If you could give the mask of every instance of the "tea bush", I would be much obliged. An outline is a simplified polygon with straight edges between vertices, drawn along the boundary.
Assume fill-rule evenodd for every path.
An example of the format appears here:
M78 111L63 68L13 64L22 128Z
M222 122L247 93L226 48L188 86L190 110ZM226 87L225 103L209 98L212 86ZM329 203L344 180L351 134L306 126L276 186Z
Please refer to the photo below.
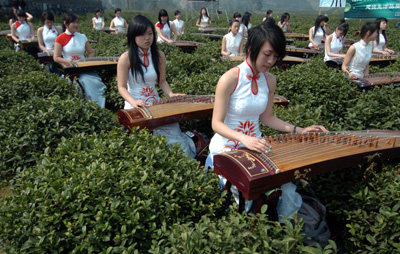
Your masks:
M54 149L62 139L70 137L77 133L93 133L110 130L117 126L116 117L110 111L99 108L94 102L87 102L79 98L65 99L55 96L46 98L34 97L30 100L25 101L15 105L6 110L1 110L0 127L0 173L3 179L8 178L28 167L35 165L36 161L46 148Z
M151 245L152 240L157 240L160 236L160 229L173 224L199 221L203 215L212 218L220 215L223 211L217 188L218 180L214 175L204 173L197 161L186 158L179 146L168 146L165 138L153 137L148 131L142 131L136 134L128 135L120 129L90 135L82 133L74 136L70 139L64 139L55 151L47 149L36 166L22 172L16 183L12 187L12 194L4 202L0 210L0 240L6 252L31 253L77 252L84 253L145 253Z
M41 67L37 60L28 54L24 52L20 52L16 53L13 48L6 48L0 49L0 78L9 75L13 76L23 74L28 75L32 71L37 71L41 70ZM8 43L12 43L9 40Z

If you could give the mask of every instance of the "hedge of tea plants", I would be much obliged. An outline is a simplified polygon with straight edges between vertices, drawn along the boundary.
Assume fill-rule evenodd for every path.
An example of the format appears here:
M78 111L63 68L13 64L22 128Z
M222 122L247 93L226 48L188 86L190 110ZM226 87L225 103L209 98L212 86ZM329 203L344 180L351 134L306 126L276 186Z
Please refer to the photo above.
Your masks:
M98 72L106 85L106 109L99 109L95 103L87 103L70 80L51 74L30 55L13 52L12 47L4 38L0 38L0 171L3 186L11 189L10 194L0 200L0 249L7 253L257 253L333 253L346 251L350 253L394 253L399 250L400 162L395 160L373 163L340 170L308 179L328 210L328 220L334 238L324 250L318 246L306 246L301 231L302 221L287 220L283 225L269 220L265 214L245 215L237 213L235 203L228 210L223 206L227 194L218 190L218 180L213 172L206 173L197 161L186 159L179 146L169 146L163 137L154 137L146 130L128 135L117 122L116 111L123 107L123 101L118 92L115 72ZM275 67L270 71L277 77L277 93L291 100L288 108L275 107L275 114L285 120L302 126L322 124L332 131L375 129L400 130L400 90L393 86L378 87L363 91L349 81L339 70L326 67L321 55L308 62L282 70ZM174 92L192 94L213 94L219 77L238 63L220 61L220 43L192 34L199 32L193 24L187 24L187 32L181 39L197 41L205 44L193 52L186 53L173 46L162 44L158 47L167 55L167 78ZM127 50L126 39L123 35L111 35L91 29L91 14L80 16L80 31L96 42L92 46L98 56L118 56ZM316 18L312 15L293 14L291 19L292 31L306 34ZM197 130L212 136L210 118L181 123L182 130ZM399 52L398 32L390 20L388 32L388 46ZM371 65L371 72L390 72L399 70L399 61L382 68ZM214 19L213 24L221 28L216 33L225 34L227 21ZM349 39L361 27L359 21L350 21ZM332 30L341 17L332 15L329 23ZM252 23L256 26L262 19L262 15L254 13ZM267 136L279 133L264 126L262 130ZM155 23L157 19L155 13L144 13ZM113 16L113 12L105 12L106 24ZM129 20L135 12L124 12L123 17ZM305 46L307 42L295 40L294 45Z

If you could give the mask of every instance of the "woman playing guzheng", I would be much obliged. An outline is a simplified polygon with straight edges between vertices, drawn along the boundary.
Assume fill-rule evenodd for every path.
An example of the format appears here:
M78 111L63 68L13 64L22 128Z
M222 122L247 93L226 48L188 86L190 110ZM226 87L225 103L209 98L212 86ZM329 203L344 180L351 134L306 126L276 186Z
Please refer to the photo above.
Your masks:
M53 13L49 12L43 12L41 18L43 26L43 27L38 28L37 32L38 44L40 49L44 52L49 52L54 51L56 37L62 33L61 28L54 26L55 19Z
M115 11L115 18L113 19L112 20L110 24L110 30L116 31L114 32L116 33L125 33L128 26L127 22L123 17L122 19L121 14L122 10L120 8L116 8Z
M387 47L387 39L385 29L386 31L388 19L382 17L376 19L375 22L378 28L378 35L375 40L373 44L374 48L373 49L373 53L377 53L386 55L390 55L395 53L394 51L388 48Z
M155 28L158 36L157 37L157 42L161 42L159 43L165 42L172 43L177 40L178 33L176 29L175 24L169 20L168 12L164 9L159 10L158 21L155 25ZM171 39L171 31L172 31L174 35L174 39Z
M95 53L85 35L78 32L79 24L78 17L73 14L66 14L64 17L63 28L66 31L56 38L53 58L55 62L69 66L73 66L75 62L84 59L84 53L87 52L90 57L94 57ZM105 99L104 92L106 87L99 76L94 72L87 73L80 73L78 79L84 90L86 99L88 100L95 101L100 107L105 108Z
M242 36L238 33L240 24L241 23L237 20L232 20L230 23L229 30L230 32L223 37L222 41L221 54L224 56L235 56L242 55L243 51L243 36Z
M117 69L118 88L119 92L125 101L124 109L138 108L152 105L160 99L155 85L157 81L162 91L169 97L180 96L184 96L184 94L177 94L173 93L166 79L165 72L166 61L164 53L158 50L156 40L155 28L149 19L141 15L137 15L131 21L129 25L127 34L129 50L121 55L118 62ZM181 131L178 123L160 126L154 130L154 135L164 135L168 140L168 144L176 143L180 144L189 157L194 158L196 149L192 139Z
M322 44L322 41L325 40L326 34L324 28L326 24L325 17L326 16L320 15L316 18L314 26L309 29L309 38L310 42L308 46L309 47L313 49L319 49L319 45Z
M27 18L27 14L22 10L17 10L16 12L17 18L18 20L14 22L11 26L11 31L12 39L16 42L14 45L16 51L19 51L20 49L19 41L31 39L34 37L34 31L32 23L31 23L26 20Z
M279 60L285 56L285 50L286 44L283 32L278 26L271 22L264 22L264 23L250 30L246 46L246 59L238 66L227 71L219 80L216 89L215 96L214 109L212 119L212 128L216 133L213 137L209 146L210 152L206 163L206 167L213 167L213 156L219 153L230 151L245 147L260 153L265 153L269 151L270 144L263 138L260 130L259 121L272 128L284 132L298 133L315 132L328 132L323 126L315 125L304 128L288 123L278 118L273 115L273 99L276 87L276 79L268 70ZM235 186L232 190L236 200L238 203L238 194L237 189ZM250 210L251 202L246 201L246 211ZM226 179L220 176L222 186L226 185Z
M343 44L344 38L348 32L349 26L343 19L341 22L336 28L334 32L326 38L325 45L325 53L324 62L339 58L344 58L345 56L346 55L342 53L343 48Z
M372 22L366 22L362 27L360 33L361 40L351 45L345 56L342 66L342 70L352 79L363 78L364 76L369 74L369 63L371 59L373 47L374 46L370 43L375 40L377 35L377 25Z

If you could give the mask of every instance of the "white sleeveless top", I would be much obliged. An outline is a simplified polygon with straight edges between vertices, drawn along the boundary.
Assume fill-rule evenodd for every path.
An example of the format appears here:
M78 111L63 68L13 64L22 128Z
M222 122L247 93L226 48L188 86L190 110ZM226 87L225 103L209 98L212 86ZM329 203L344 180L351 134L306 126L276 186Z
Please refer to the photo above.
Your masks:
M98 17L94 17L93 19L95 23L95 29L101 29L102 27L103 18L100 16L101 17L96 18ZM114 19L114 23L115 25L115 21Z
M117 30L119 32L124 32L126 31L125 24L125 20L121 17L116 17L112 20L114 21L114 26Z
M85 35L80 33L76 32L73 34L67 29L64 33L57 37L56 42L61 44L62 48L62 54L64 59L69 60L82 60L85 58L84 54L85 50L85 46L88 39Z
M58 32L54 25L50 28L46 25L44 25L42 35L45 48L49 50L54 50L54 47L55 41L58 35Z
M331 53L338 54L339 54L340 50L342 50L343 46L343 37L339 37L335 34L337 33L333 33L332 39L330 45L330 49ZM325 62L331 60L335 59L336 57L329 56L327 53L326 46L325 44L325 56L324 60Z
M384 35L381 33L379 33L379 43L378 45L376 40L374 40L374 48L378 50L383 51L383 47L386 43L386 41Z
M288 25L286 24L282 26L282 30L283 32L287 32L288 30Z
M24 40L31 39L31 34L30 27L26 21L23 21L22 23L18 21L15 22L16 27L16 31L19 40Z
M176 28L179 35L181 35L183 26L184 24L184 22L185 21L176 19L172 22L174 23Z
M313 26L312 29L313 39L317 44L321 44L323 42L321 41L325 39L324 33L321 27L319 27L314 37L314 32L315 26ZM308 46L310 47L313 46L313 43L310 42Z
M232 32L229 32L226 36L225 34L226 42L226 49L227 53L229 51L233 53L229 56L236 56L240 54L239 49L240 49L240 45L242 38L242 36L237 33L235 37Z
M373 45L369 43L365 43L365 41L361 40L360 41L353 44L355 48L355 53L348 66L349 71L357 76L357 77L362 78L364 77L364 71L368 64L369 64L372 54Z
M243 37L244 31L244 25L241 23L240 22L238 34L239 35L242 37Z
M228 106L227 112L224 123L232 129L250 136L261 138L262 134L259 127L259 117L265 110L268 103L269 87L264 73L260 73L255 76L253 71L246 59L245 61L235 68L239 68L238 82L234 91L231 95ZM222 152L235 150L244 146L240 142L228 139L217 133L212 137L209 147L211 157ZM254 93L252 90L252 82L257 82L258 92Z
M170 20L169 22L169 26L165 23L163 23L157 22L155 26L161 29L161 32L163 36L169 39L171 39L171 30L170 26L172 26L172 22ZM164 42L164 41L158 34L157 37L157 42Z
M209 19L210 21L209 17L205 16L202 16L201 20L200 21L200 25L203 26L208 26L209 24ZM199 29L204 29L200 27Z

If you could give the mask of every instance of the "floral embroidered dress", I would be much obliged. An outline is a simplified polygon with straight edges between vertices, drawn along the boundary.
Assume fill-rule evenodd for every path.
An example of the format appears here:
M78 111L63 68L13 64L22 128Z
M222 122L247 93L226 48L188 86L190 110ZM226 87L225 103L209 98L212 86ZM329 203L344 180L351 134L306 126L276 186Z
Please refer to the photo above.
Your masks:
M139 48L139 55L143 63L147 68L143 67L143 72L144 82L141 76L135 77L129 69L127 85L128 91L132 97L136 100L142 99L147 105L152 105L160 99L155 84L157 80L157 74L154 68L151 56L150 50L145 52ZM165 136L168 140L168 144L177 143L181 145L185 152L189 157L194 158L196 154L196 149L193 140L188 136L181 131L178 123L173 123L175 124L170 124L161 126L153 130L155 135L161 135ZM133 108L132 105L125 101L124 109L129 109Z
M334 32L330 45L330 49L331 53L338 54L339 54L340 50L344 49L343 48L343 43L342 41L343 37L338 37ZM325 55L324 60L325 62L328 61L339 58L337 57L333 57L328 55L326 50L325 48ZM325 47L326 48L326 44Z

